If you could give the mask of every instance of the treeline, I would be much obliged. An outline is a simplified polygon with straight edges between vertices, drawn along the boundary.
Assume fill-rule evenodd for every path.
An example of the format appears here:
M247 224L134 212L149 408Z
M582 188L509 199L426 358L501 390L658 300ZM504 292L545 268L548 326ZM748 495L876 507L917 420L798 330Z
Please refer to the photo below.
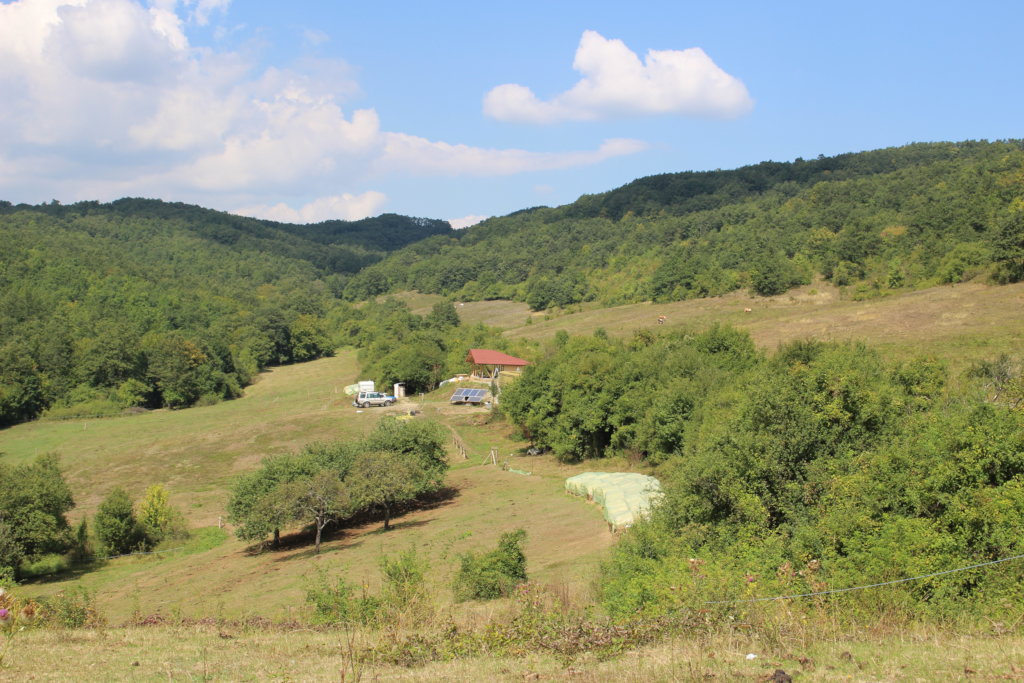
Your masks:
M1021 140L999 142L932 143L785 163L767 162L730 171L668 174L641 179L608 193L581 197L576 203L556 208L540 207L497 218L447 236L436 236L412 245L363 270L346 284L345 296L354 299L408 289L445 294L464 300L507 298L524 301L536 310L593 300L612 305L646 300L667 301L717 295L745 287L760 295L779 294L818 275L840 286L853 286L855 296L872 296L891 289L957 282L986 272L1002 283L1024 278L1024 151Z
M1024 553L1024 386L1020 364L1005 358L974 366L953 392L946 367L926 357L892 364L864 345L793 341L769 356L757 351L746 334L723 326L697 333L637 334L631 341L567 337L503 394L502 410L539 444L569 462L615 451L657 465L665 497L649 521L639 524L624 537L605 569L604 602L615 615L659 614L681 607L706 609L705 602L805 593L920 576ZM1024 597L1020 563L887 588L887 605L951 616L964 609L1000 611ZM841 598L870 608L877 595L851 595Z
M290 234L273 224L185 205L148 200L120 200L107 205L87 202L72 205L0 206L0 386L0 427L30 419L48 409L53 416L110 413L133 407L182 407L236 396L262 367L308 360L331 353L338 343L337 331L352 308L336 299L350 273L381 256L360 246L344 246L345 232L335 221L324 245ZM368 242L367 232L376 232L378 241L395 227L397 243L442 228L434 222L388 216L359 223L355 241Z

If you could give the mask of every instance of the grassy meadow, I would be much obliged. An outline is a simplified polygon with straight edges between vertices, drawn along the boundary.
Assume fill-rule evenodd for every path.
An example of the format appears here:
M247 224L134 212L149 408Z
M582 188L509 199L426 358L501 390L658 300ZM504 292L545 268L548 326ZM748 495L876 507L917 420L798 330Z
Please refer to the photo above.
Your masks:
M158 555L114 559L90 569L32 582L18 588L24 596L45 596L79 587L89 590L112 627L134 616L162 614L162 625L62 632L28 631L18 637L0 669L0 680L232 680L359 680L454 680L556 678L579 680L693 680L709 678L763 680L779 667L806 680L943 680L971 678L1024 680L1024 640L1001 626L990 633L968 633L913 625L881 624L873 631L842 627L820 614L815 622L781 607L756 625L657 642L606 661L585 657L571 663L543 651L518 658L463 658L410 669L383 663L361 671L350 656L353 645L397 634L307 629L304 587L317 570L377 589L380 558L413 548L430 562L426 581L444 617L471 624L501 618L507 602L453 606L450 586L460 553L493 547L500 534L522 526L529 534L525 548L531 580L573 605L593 602L598 565L615 541L596 507L562 493L565 477L590 469L627 470L635 466L621 459L565 466L548 457L521 455L525 443L481 408L449 406L445 389L381 409L355 410L341 388L359 379L355 351L347 349L333 357L269 370L237 400L206 407L91 420L39 421L0 431L0 454L15 464L45 453L58 453L77 504L71 519L90 514L113 487L124 486L136 498L151 484L164 484L196 533L192 540ZM999 287L968 283L852 302L828 286L805 287L780 297L754 298L739 294L667 304L642 304L558 314L530 314L523 303L471 302L457 308L462 320L504 327L508 336L543 340L561 330L584 335L601 327L614 336L657 326L657 316L667 315L666 326L703 326L719 320L748 330L759 345L769 349L788 339L861 339L896 357L928 353L945 359L954 368L1004 352L1019 352L1024 331L1024 284ZM313 441L366 435L383 413L405 413L414 409L445 424L465 442L468 458L450 449L449 496L396 518L393 530L384 534L379 521L337 531L327 537L321 555L314 555L310 539L293 529L280 551L258 553L219 527L232 477L255 467L267 455L296 450ZM491 447L513 469L531 472L528 476L483 463ZM409 295L409 302L427 311L437 297ZM58 661L45 655L57 647L64 653Z
M551 459L514 455L524 444L511 439L504 424L488 424L485 409L448 405L445 390L388 408L355 409L341 388L357 379L354 351L344 350L334 357L275 369L267 373L238 400L207 407L94 420L32 422L0 432L0 451L16 463L44 452L59 453L78 505L72 515L89 515L114 486L124 486L137 498L150 484L163 483L192 526L204 528L204 542L157 555L114 559L93 571L74 573L28 585L25 593L43 596L80 585L95 593L101 611L116 623L137 612L239 618L256 614L270 618L300 617L304 582L318 567L376 587L380 557L413 548L430 558L432 587L446 593L459 553L493 545L501 533L523 526L529 529L527 548L532 572L542 580L586 588L602 552L614 542L598 509L563 494L564 479L587 468L560 464ZM312 441L363 436L384 413L399 413L417 409L452 426L466 443L468 460L452 451L449 498L396 519L393 532L383 533L378 522L336 532L315 557L310 541L299 533L285 537L285 550L258 554L216 527L224 511L231 477L256 466L264 455L299 449ZM533 472L529 477L481 463L492 447L515 469Z
M944 358L954 368L1005 352L1014 353L1024 341L1024 282L1000 287L971 282L912 291L902 291L860 301L844 296L842 291L823 280L777 296L762 297L739 291L718 297L662 303L643 303L609 307L586 304L559 311L531 312L525 303L509 301L484 301L463 303L455 308L464 323L480 323L503 328L508 338L548 339L561 329L573 334L590 334L602 328L611 336L625 336L644 328L658 329L657 317L665 315L664 329L681 326L701 328L720 321L748 331L758 345L769 350L788 340L812 338L827 341L862 340L897 359L920 353ZM421 314L442 298L436 295L410 294L399 297Z

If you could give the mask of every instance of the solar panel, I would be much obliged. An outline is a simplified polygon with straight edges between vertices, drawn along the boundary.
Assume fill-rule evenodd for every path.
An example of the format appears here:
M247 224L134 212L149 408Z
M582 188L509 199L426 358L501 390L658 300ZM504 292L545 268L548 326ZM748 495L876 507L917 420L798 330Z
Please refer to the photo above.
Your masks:
M465 388L460 388L455 391L450 400L451 403L478 403L484 400L488 390L481 389Z

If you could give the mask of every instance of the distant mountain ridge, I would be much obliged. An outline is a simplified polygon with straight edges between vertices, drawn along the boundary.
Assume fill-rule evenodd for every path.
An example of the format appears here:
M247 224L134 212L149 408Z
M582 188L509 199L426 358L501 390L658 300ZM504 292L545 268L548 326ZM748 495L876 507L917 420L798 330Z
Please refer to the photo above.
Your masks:
M0 202L0 216L20 211L34 211L57 217L66 217L108 213L112 215L142 219L177 220L182 228L219 244L275 253L308 261L327 271L353 273L377 260L386 252L392 251L430 236L453 232L447 221L387 214L353 221L333 220L312 224L292 224L248 217L178 202L166 202L160 199L124 198L107 203L84 201L66 205L57 203L31 205Z

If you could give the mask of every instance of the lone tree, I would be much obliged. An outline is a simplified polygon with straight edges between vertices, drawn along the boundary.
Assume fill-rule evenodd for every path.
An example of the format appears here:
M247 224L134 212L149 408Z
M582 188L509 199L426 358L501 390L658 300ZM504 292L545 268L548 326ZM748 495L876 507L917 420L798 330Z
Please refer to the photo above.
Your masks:
M364 453L358 456L353 465L346 482L350 489L352 497L359 507L367 509L377 508L384 512L384 530L390 529L390 518L395 507L401 504L415 499L422 487L426 475L420 463L409 456L395 452L377 451Z
M311 522L316 528L315 552L320 553L322 531L326 525L349 516L353 513L352 498L336 472L325 469L313 475L302 477L279 487L273 496L279 501L280 509L287 510L293 520L303 522Z

